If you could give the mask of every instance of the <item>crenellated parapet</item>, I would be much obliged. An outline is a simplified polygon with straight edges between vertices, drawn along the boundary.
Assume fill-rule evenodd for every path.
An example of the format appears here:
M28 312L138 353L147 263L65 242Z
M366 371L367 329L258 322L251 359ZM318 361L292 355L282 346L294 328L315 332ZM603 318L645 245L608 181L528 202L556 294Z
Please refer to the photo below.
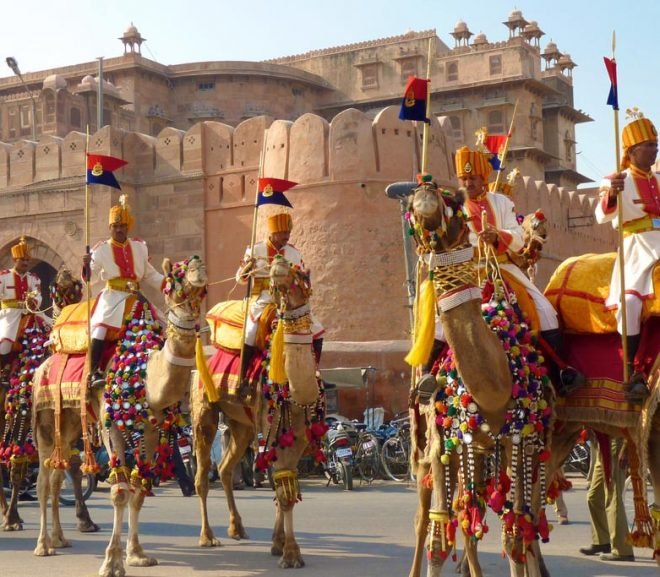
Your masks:
M422 130L398 119L398 106L385 107L373 118L355 109L347 109L328 121L314 114L305 114L293 122L262 116L249 119L235 127L212 121L198 123L186 132L169 127L154 136L107 127L89 136L89 151L124 158L129 164L116 173L136 215L135 234L147 240L156 267L164 256L178 259L201 253L207 261L211 282L210 302L242 296L232 290L235 267L250 240L258 174L292 180L300 184L287 194L295 208L292 242L301 249L315 282L313 302L320 319L327 319L329 339L351 341L407 338L408 318L399 202L386 198L384 188L393 181L411 180L420 167ZM0 143L0 230L1 264L8 264L8 246L22 234L29 236L52 266L66 265L77 271L84 248L85 166L86 135L75 131L63 138L45 137L38 142L21 141L11 145ZM595 198L578 191L569 191L524 177L518 181L514 196L520 214L541 209L549 220L550 237L537 275L542 285L560 260L579 252L603 252L616 246L615 236L610 227L591 224ZM433 118L430 128L428 172L444 187L456 187L452 158L454 144L444 124ZM90 245L107 236L107 210L118 200L119 191L95 185L90 190ZM386 303L375 311L363 302ZM262 222L258 222L257 240L265 235ZM341 319L336 319L338 307L342 310Z

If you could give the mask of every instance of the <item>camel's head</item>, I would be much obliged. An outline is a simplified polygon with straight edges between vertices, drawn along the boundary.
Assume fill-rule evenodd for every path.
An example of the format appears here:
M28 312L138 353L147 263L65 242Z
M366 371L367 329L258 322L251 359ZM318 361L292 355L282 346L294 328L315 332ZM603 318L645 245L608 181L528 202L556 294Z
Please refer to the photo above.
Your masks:
M280 305L290 309L297 308L307 303L311 294L311 285L309 272L296 265L292 265L289 261L280 256L276 256L273 260L270 269L270 290Z
M54 280L50 287L51 298L55 306L60 309L67 305L77 303L82 300L82 283L79 279L75 278L69 269L65 267L61 267L58 271Z
M540 252L547 239L547 220L540 209L528 215L523 218L522 225L525 250L527 252L531 251Z
M200 313L201 303L207 293L207 277L205 265L202 259L196 256L172 264L168 258L163 260L163 269L166 278L163 290L169 309L179 317L198 317Z
M441 252L449 250L467 242L468 229L467 228L465 214L462 209L464 194L460 190L455 192L439 189L433 181L423 181L413 192L409 205L408 218L410 222L413 235L418 245L425 250L430 250L434 252Z

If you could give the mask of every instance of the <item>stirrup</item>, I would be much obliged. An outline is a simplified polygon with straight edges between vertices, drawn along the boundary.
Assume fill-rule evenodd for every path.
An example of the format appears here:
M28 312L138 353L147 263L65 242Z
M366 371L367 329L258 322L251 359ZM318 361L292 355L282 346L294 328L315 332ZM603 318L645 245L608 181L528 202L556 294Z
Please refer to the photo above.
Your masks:
M567 366L559 371L559 378L560 382L557 388L557 393L563 397L568 396L576 390L584 386L586 382L585 376L575 368L570 366Z
M418 398L418 402L423 405L427 405L437 388L437 382L435 376L429 373L425 373L418 381L415 388Z
M101 371L97 369L97 370L90 374L89 379L89 388L94 389L101 388L105 387L106 381L106 375Z
M634 373L630 379L627 390L625 393L625 399L629 402L635 404L643 404L649 396L650 392L645 382L644 377L641 373Z

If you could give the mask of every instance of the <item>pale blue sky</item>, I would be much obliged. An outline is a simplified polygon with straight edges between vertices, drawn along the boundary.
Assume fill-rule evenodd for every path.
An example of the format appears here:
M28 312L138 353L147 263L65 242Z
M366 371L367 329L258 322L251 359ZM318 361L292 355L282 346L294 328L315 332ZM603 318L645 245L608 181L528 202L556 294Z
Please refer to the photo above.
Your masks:
M612 30L616 30L621 126L625 123L625 108L637 106L660 127L660 83L657 24L660 20L660 0L639 0L628 5L620 0L457 0L450 2L443 0L231 0L35 0L12 4L0 20L0 76L9 76L12 72L1 63L7 55L15 57L24 73L121 54L124 50L117 39L133 21L147 41L143 46L143 55L165 64L211 60L238 60L255 61L396 35L435 28L440 38L451 47L455 43L450 34L456 21L464 19L473 33L484 32L490 41L506 40L508 32L502 23L516 7L527 20L536 20L546 34L541 40L542 49L551 39L579 65L574 70L575 106L590 115L595 122L577 126L578 171L596 180L613 169L615 161L612 111L605 103L610 84L601 57L611 55ZM0 0L0 8L11 3Z

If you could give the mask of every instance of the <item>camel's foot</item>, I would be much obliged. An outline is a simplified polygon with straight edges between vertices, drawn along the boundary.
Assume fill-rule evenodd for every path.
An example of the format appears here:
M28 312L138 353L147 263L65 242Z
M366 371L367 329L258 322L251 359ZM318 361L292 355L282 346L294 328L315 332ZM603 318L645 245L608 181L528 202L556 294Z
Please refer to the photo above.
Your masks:
M82 519L78 519L77 530L82 533L91 533L100 531L100 527L91 520L88 516L87 518Z
M56 548L68 548L72 546L70 541L66 539L62 533L58 534L53 534L51 539L52 547Z
M280 557L283 553L283 547L282 545L277 543L273 543L271 547L271 555Z
M305 563L301 555L300 550L297 544L290 546L286 546L283 554L278 563L279 567L284 569L291 568L301 568L305 566Z
M137 567L147 567L154 566L158 564L158 560L155 558L142 554L140 555L127 555L126 563L130 566Z
M4 531L19 531L23 530L23 525L24 521L20 516L16 507L12 508L8 507L6 512L3 518L3 523L2 527Z
M228 537L234 539L234 540L249 539L249 537L243 526L241 522L237 523L228 525L227 533Z
M39 540L33 552L34 556L52 556L57 554L55 548L51 547L47 541L43 540Z
M122 551L121 546L109 545L106 550L106 555L103 563L99 571L99 577L125 577L125 569L122 557Z
M218 547L222 546L221 541L215 537L213 533L210 531L206 533L202 532L199 539L198 544L201 547Z

